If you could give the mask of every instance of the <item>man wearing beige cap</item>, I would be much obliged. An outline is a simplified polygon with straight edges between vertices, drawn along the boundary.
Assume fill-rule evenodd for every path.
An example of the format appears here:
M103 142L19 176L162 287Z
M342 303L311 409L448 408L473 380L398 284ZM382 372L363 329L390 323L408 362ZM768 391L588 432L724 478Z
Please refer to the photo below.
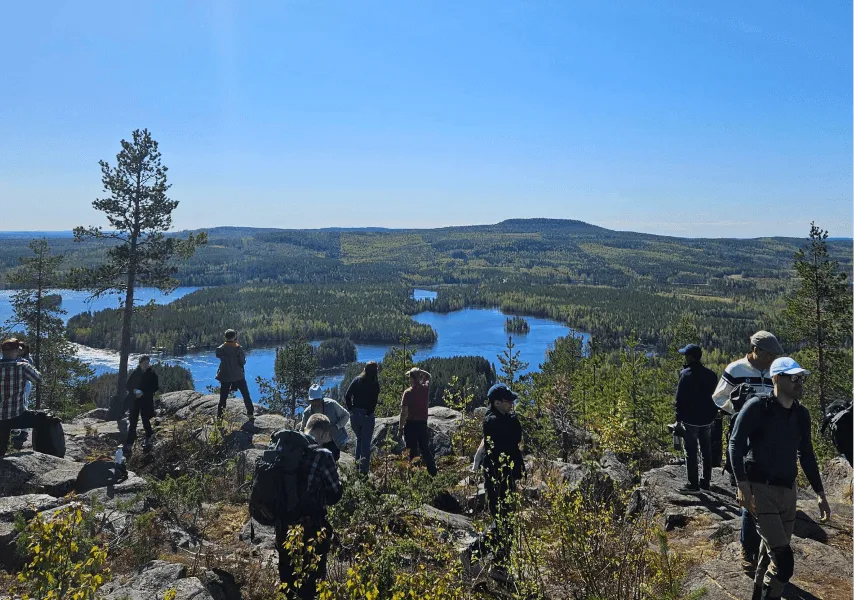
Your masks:
M716 405L735 419L735 408L730 399L731 394L740 384L749 384L759 396L768 396L775 390L769 371L773 361L785 352L774 334L761 329L750 337L751 350L746 356L729 364L724 371L712 397ZM751 577L755 572L761 539L757 531L754 518L748 510L742 509L741 550L742 570ZM712 445L719 447L721 435L718 431ZM720 457L720 450L716 455Z

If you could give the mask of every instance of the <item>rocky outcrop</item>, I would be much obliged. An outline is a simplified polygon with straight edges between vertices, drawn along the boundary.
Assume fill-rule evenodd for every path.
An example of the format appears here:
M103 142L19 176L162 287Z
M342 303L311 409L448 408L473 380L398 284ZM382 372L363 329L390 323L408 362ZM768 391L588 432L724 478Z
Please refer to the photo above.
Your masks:
M436 458L452 454L452 437L462 424L462 414L458 411L445 407L430 407L428 411L428 427L430 431L430 446ZM402 438L399 434L399 416L376 418L372 440L372 447L397 454L402 453L405 447ZM355 436L348 423L348 432L350 436L350 441L345 448L352 451Z
M63 496L72 489L78 473L82 467L81 463L32 451L26 451L6 456L0 461L0 496L10 496L34 493L45 493L55 496Z
M153 561L141 567L136 576L111 582L104 586L100 593L104 600L149 600L153 598L162 598L170 590L175 592L174 600L215 600L215 598L198 577L187 577L187 566L161 561Z

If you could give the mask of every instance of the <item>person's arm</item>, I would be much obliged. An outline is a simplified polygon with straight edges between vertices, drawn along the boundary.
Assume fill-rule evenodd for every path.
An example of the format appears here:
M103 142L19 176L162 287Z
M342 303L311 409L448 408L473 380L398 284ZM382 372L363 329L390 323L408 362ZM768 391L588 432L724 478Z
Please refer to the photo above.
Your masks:
M306 407L303 411L302 416L302 423L301 430L305 430L306 425L311 413L310 411L310 407Z
M126 381L126 392L133 392L136 386L135 378L134 375L137 369L133 369L135 370L131 372Z
M688 397L688 386L686 381L688 374L683 371L680 375L677 386L674 402L674 408L675 420L678 422L684 421L684 411Z
M245 352L242 346L238 346L238 357L239 363L241 367L245 366L246 362L246 357Z
M334 505L340 500L343 494L343 488L338 475L337 467L331 454L327 451L319 451L314 453L314 459L310 468L306 487L309 489L317 489L312 486L318 485L325 501L326 505Z
M345 427L349 421L350 417L350 413L343 407L338 403L332 400L333 407L335 414L336 419L335 426L336 428L340 429Z
M483 460L485 447L485 443L483 438L482 438L474 456L472 467L472 472L477 472L480 468Z
M801 438L798 450L800 464L813 490L819 497L820 520L825 521L831 516L831 510L825 494L824 489L811 438L811 418L808 410L804 406L799 406L799 425L801 429Z
M30 363L26 363L23 365L24 371L24 377L28 380L35 384L42 382L42 376L38 370Z
M719 408L730 414L734 414L734 408L730 400L730 394L735 387L734 383L730 381L730 377L727 371L725 369L712 395L712 399Z
M347 389L344 399L346 407L349 411L353 411L353 399L359 378L357 377L352 380Z
M215 355L218 358L222 358L224 347L224 345L221 345L216 348Z
M759 399L754 399L747 402L739 412L735 421L728 448L728 454L732 470L738 485L738 498L741 504L751 512L755 514L755 502L750 484L747 478L744 463L744 458L747 451L748 439L758 428L761 424L761 403Z

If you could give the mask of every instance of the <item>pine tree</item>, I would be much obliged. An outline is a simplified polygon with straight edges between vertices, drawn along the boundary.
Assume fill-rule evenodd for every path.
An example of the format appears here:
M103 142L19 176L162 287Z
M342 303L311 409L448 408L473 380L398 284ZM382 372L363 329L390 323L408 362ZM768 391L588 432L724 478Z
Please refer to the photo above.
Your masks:
M31 349L31 357L35 366L42 374L42 382L35 387L35 408L40 409L44 405L56 409L73 404L80 392L85 379L91 376L92 372L87 366L76 358L76 350L66 337L62 316L65 312L49 294L50 290L61 286L61 280L58 270L64 256L52 254L46 239L34 239L28 244L34 256L20 258L22 265L20 270L9 274L9 284L21 288L10 298L14 314L6 323L7 330L14 331L23 328Z
M520 359L520 351L516 350L511 336L508 336L508 340L504 351L497 357L501 367L500 369L501 375L498 376L499 381L512 388L519 380L519 373L528 368L528 363Z
M285 401L285 406L290 416L295 416L298 406L304 406L307 400L308 393L318 369L318 360L316 351L310 343L303 339L296 339L288 342L282 347L277 349L274 369L276 381L282 390Z
M198 245L206 243L206 234L190 235L185 241L164 235L172 227L172 214L179 202L168 198L167 167L162 165L158 144L146 129L133 131L131 142L123 140L113 168L105 161L100 161L103 189L109 196L94 200L93 208L104 213L110 227L109 231L98 227L76 227L74 233L76 242L91 239L105 242L107 261L97 267L78 269L74 272L75 287L89 290L93 298L112 293L123 294L119 373L112 407L114 414L120 410L128 368L134 307L134 293L137 286L151 286L166 292L173 290L178 283L172 276L178 271L173 259L190 257Z
M846 274L840 270L838 261L831 259L828 253L827 233L812 222L808 244L794 253L794 268L799 279L797 287L787 299L786 315L787 319L787 337L802 346L815 361L811 366L815 373L819 407L823 414L829 398L840 384L834 384L842 358L841 348L850 346L852 323L852 297ZM850 377L842 385L848 386L845 392L850 398L851 386Z

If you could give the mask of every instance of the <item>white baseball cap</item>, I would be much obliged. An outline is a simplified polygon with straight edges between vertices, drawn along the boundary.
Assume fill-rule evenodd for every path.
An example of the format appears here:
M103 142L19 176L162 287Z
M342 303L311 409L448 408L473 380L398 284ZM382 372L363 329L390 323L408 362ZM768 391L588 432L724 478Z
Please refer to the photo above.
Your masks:
M780 374L793 375L802 373L807 375L810 373L808 370L804 369L793 359L789 357L782 357L774 360L771 365L769 371L771 376Z
M323 393L320 385L314 383L309 390L309 400L323 400Z

